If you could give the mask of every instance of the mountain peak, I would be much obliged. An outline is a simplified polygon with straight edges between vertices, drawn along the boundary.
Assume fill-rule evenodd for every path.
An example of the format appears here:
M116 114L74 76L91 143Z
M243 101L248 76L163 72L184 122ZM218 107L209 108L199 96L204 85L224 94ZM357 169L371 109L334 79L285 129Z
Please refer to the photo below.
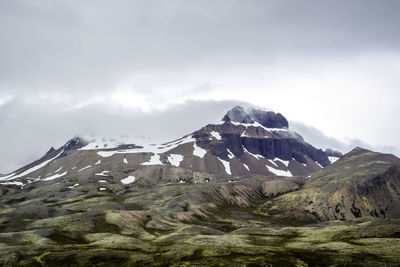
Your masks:
M222 120L226 122L233 121L233 122L246 123L254 123L254 122L250 116L245 110L242 106L235 106L226 113Z
M286 118L282 114L264 110L253 108L246 108L246 109L241 106L236 106L229 110L225 115L222 120L227 122L250 123L258 122L265 127L270 128L288 128L289 124Z

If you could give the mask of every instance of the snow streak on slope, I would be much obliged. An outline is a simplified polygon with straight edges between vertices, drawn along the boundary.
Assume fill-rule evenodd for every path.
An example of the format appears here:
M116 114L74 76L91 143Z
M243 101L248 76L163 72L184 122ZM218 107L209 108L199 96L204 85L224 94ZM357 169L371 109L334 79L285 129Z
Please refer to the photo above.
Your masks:
M106 174L110 172L108 171L103 171L99 173L95 173L96 176L106 176L106 177L110 175Z
M224 165L226 173L230 175L232 174L231 172L230 163L227 161L223 160L219 158L218 158L222 163Z
M229 159L231 159L235 157L233 153L228 149L227 150Z
M5 185L16 185L21 187L22 189L24 185L24 183L16 181L12 181L10 182L0 182L0 184Z
M60 174L56 174L52 176L42 179L44 181L48 181L53 180L60 177L64 176L68 173L67 172L66 170L65 172Z
M80 172L91 167L91 165L90 165L88 166L87 166L78 170L78 172Z
M254 154L250 152L245 148L243 147L245 153L247 153L254 157L258 159L265 158L263 156L258 154Z
M241 125L247 128L250 127L259 127L264 129L269 132L286 132L290 131L286 128L268 128L257 122L251 123L241 123L232 121L228 122L231 123L237 126Z
M7 179L15 175L15 172L4 176L0 176L0 181L5 180L9 180Z
M243 163L244 167L249 171L250 171L249 167L247 167L249 166L245 164L245 163Z
M97 152L97 154L103 157L109 157L115 154L126 153L126 154L131 153L149 153L160 154L168 151L182 144L188 143L191 142L195 142L195 139L190 135L177 140L168 143L158 144L151 144L147 143L147 144L140 143L140 147L129 148L127 149L122 149L107 151L101 151ZM83 147L82 149L86 150L90 148ZM96 150L100 150L97 147Z
M278 176L282 176L291 177L293 176L291 172L288 170L289 171L285 171L273 168L267 165L266 166L270 172Z
M54 157L31 168L17 175L12 176L7 179L8 180L12 180L17 178L22 177L39 169L45 166L52 161L60 156L64 151L64 150L62 151Z
M274 161L278 161L282 163L287 167L288 167L289 163L289 161L285 161L280 159L281 158L274 158L273 162Z

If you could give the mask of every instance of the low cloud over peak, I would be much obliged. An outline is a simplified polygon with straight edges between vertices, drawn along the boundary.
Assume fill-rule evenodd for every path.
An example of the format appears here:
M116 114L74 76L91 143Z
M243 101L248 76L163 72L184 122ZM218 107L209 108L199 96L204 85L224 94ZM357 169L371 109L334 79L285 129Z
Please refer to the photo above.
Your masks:
M73 136L80 135L94 134L98 136L129 136L150 138L156 142L170 141L179 138L208 124L218 122L228 110L237 105L249 106L249 103L234 101L188 101L182 104L175 105L161 111L146 112L139 109L129 109L121 107L107 108L101 104L93 104L71 110L53 103L42 104L27 103L22 100L15 99L0 106L0 122L3 136L0 140L0 146L5 152L0 154L0 173L6 173L16 169L40 157L52 146L57 147L62 145ZM331 148L346 152L357 146L381 150L381 151L400 154L397 149L388 147L375 147L358 140L348 140L342 141L332 137L327 137L322 131L298 122L290 121L290 128L296 131L317 148Z
M16 0L0 2L0 125L3 139L0 143L6 152L1 152L0 172L8 171L45 152L49 145L58 145L79 132L109 132L116 128L120 132L151 134L158 138L175 138L222 116L234 104L246 102L282 113L287 119L314 127L340 140L351 137L393 151L390 147L400 147L398 117L400 111L399 100L400 68L399 1L350 0L345 2L333 1L288 0L280 1L241 1L199 0L190 1L124 0L115 2L99 0L77 1ZM317 141L320 135L303 127L303 131ZM169 130L160 134L153 125ZM358 142L349 140L349 146Z

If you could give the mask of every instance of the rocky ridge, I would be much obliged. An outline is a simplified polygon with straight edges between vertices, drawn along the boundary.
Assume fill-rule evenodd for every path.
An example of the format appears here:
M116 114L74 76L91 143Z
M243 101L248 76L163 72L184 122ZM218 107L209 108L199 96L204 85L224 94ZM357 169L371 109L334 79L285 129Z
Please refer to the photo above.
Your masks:
M0 266L179 266L192 265L215 266L346 266L355 264L374 266L397 266L400 262L400 215L398 210L400 191L400 160L392 155L382 154L358 148L343 156L339 152L315 149L287 127L281 117L272 112L263 120L253 114L265 114L235 107L221 122L208 125L180 139L159 145L134 142L122 142L116 139L84 139L77 136L58 149L52 148L38 161L0 178ZM336 162L322 167L326 159Z
M135 177L135 183L180 182L204 182L208 181L217 175L231 175L235 177L254 174L273 176L304 176L330 164L330 154L305 142L301 136L288 128L288 121L279 113L254 109L246 109L237 106L227 112L222 121L216 124L210 124L180 139L163 144L135 143L124 142L117 139L85 138L77 137L70 140L63 146L57 149L52 148L40 159L0 178L2 184L25 186L39 181L62 180L68 182L74 177L79 177L104 172L121 179L131 176ZM333 159L339 158L341 154L335 154Z

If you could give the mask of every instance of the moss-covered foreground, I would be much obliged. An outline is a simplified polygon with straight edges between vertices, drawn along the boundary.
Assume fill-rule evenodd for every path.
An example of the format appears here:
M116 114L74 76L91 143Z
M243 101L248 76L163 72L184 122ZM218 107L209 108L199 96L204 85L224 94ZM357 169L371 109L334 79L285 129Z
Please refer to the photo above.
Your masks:
M400 264L400 221L394 219L372 218L362 218L350 221L334 221L319 223L300 223L295 220L277 220L275 215L262 212L261 207L271 198L265 198L259 192L259 183L269 179L253 177L232 183L193 185L164 185L144 187L132 186L120 194L105 192L90 194L76 190L73 195L62 196L51 202L46 194L29 198L31 192L23 192L28 198L21 197L21 193L3 196L0 217L0 266L7 266L322 266L326 265L341 266L357 265L382 266L396 266Z
M1 234L0 261L2 266L63 266L67 265L78 266L96 265L101 266L239 266L306 266L339 265L396 265L400 263L400 227L398 221L381 220L342 222L337 221L299 227L263 227L249 224L228 233L221 232L208 227L185 224L178 224L168 233L149 233L144 228L140 234L134 233L127 235L107 232L89 233L79 233L52 229L45 233L41 229L14 233Z

